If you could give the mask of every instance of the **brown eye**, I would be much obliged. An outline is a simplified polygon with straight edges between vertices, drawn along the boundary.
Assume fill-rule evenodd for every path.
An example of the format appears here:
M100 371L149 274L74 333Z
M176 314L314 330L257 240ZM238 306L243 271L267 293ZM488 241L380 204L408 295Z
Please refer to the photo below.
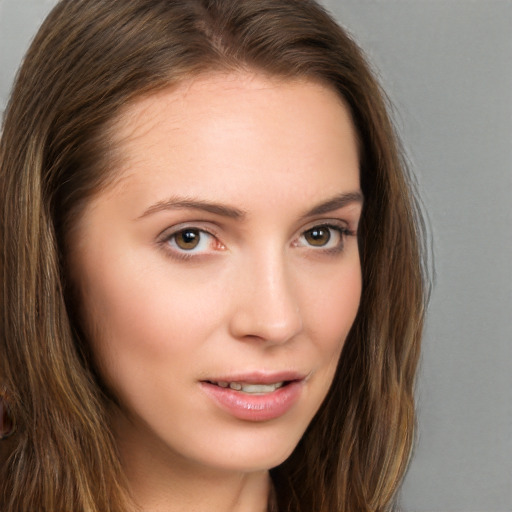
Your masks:
M177 247L183 250L193 250L199 245L201 237L200 231L197 229L189 229L191 228L180 231L173 236Z
M304 237L308 244L312 246L318 247L322 247L328 244L331 238L331 231L329 227L323 226L319 226L308 230L304 233Z

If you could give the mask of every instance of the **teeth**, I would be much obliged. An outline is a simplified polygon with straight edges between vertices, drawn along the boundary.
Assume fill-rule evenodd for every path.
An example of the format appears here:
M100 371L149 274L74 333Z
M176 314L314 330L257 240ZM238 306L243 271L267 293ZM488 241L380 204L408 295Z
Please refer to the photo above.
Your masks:
M235 382L229 382L220 381L215 383L220 387L225 388L230 388L237 391L241 391L245 393L254 394L261 394L270 393L275 391L283 386L285 382L280 382L269 384L255 384Z
M278 383L270 384L263 385L265 384L241 384L241 390L246 393L260 394L273 392L283 386L283 381Z

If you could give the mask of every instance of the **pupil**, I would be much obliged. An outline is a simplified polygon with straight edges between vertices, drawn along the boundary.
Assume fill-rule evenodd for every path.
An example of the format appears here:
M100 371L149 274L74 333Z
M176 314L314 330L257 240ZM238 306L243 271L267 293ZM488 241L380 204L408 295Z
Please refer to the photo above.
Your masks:
M196 238L196 234L194 232L188 231L183 233L183 238L186 244L192 243L194 242Z
M178 234L176 238L176 242L179 247L183 249L192 249L196 247L199 242L199 232L196 230L189 230L182 231L182 232Z
M318 246L322 246L328 243L330 239L330 234L328 229L322 228L313 228L307 233L306 237L308 241L311 245Z

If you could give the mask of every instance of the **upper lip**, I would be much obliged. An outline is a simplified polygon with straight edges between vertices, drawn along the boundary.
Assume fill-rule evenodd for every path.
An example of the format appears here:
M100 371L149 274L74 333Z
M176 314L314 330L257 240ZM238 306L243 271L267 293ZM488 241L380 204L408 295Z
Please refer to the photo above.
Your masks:
M299 381L305 379L308 375L294 371L264 372L256 371L257 372L239 373L227 375L222 375L204 379L202 379L202 382L241 382L251 384L272 384L280 382Z

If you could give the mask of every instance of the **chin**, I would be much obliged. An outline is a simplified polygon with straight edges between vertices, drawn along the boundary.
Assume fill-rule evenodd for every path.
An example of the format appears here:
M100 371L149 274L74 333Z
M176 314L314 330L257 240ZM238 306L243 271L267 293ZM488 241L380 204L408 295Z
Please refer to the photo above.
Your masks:
M286 428L281 425L257 424L247 422L234 428L216 429L211 429L209 433L193 439L189 438L187 444L178 445L175 440L163 440L168 450L178 456L182 464L197 466L228 472L247 473L269 470L281 464L291 455L302 435L302 431Z
M263 449L255 449L255 447L249 450L244 450L228 456L224 453L222 457L213 457L208 461L210 466L227 472L250 473L262 471L267 471L283 463L291 454L296 445L284 449L280 448L279 450L271 449L267 447Z
M208 458L208 465L215 466L227 470L246 472L269 470L283 463L292 453L303 435L303 431L292 430L283 428L273 428L268 425L258 424L260 425L250 425L241 432L225 436L211 437L211 443L202 450L203 458Z

